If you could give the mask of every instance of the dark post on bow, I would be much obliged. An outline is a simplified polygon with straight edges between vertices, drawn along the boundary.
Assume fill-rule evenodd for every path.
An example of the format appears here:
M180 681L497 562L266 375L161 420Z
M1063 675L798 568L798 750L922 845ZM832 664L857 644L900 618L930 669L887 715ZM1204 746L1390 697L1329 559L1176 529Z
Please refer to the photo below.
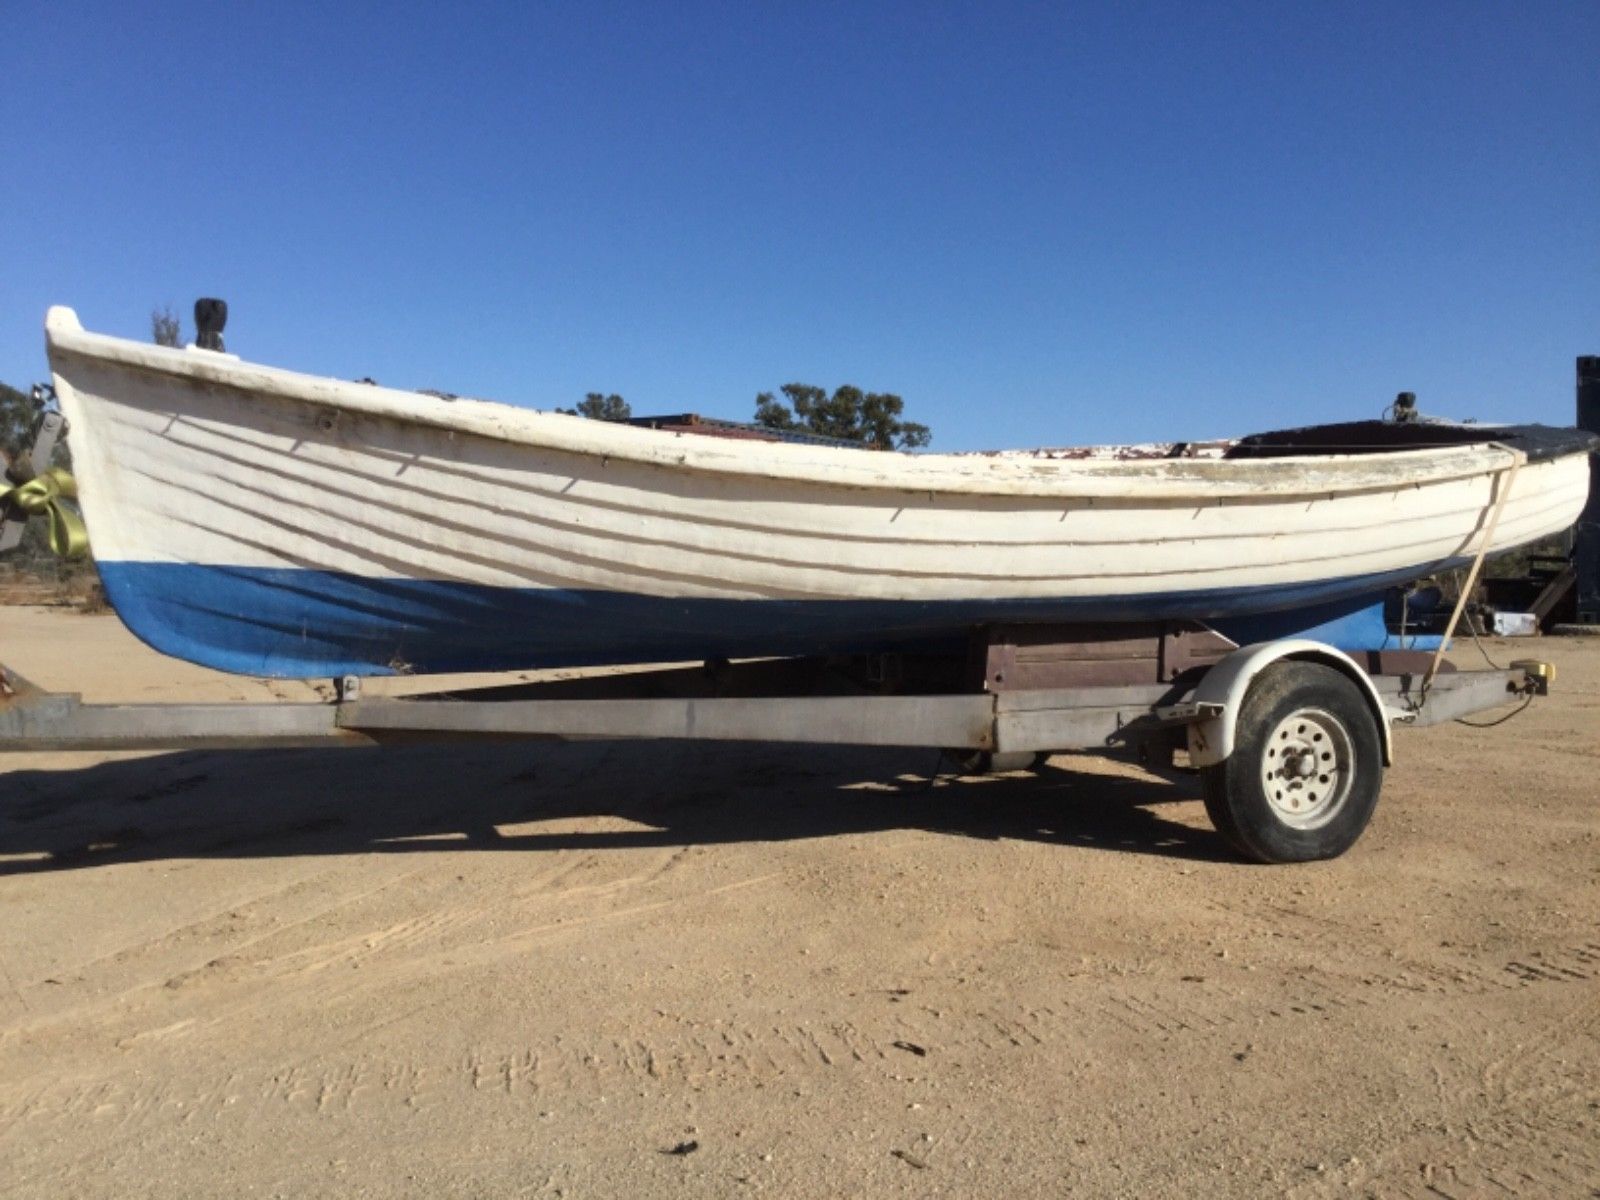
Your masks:
M198 348L220 352L225 350L222 334L227 318L227 305L224 300L213 298L201 298L196 300L194 308L194 317L197 334L196 343Z

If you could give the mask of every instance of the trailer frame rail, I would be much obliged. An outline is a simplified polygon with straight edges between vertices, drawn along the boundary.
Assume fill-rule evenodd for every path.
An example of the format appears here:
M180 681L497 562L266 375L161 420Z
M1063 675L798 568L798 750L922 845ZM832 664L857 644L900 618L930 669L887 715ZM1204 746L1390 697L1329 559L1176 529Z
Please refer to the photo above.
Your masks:
M47 691L0 665L0 751L194 749L371 745L393 741L517 738L550 740L667 739L944 748L1002 753L1082 750L1143 752L1152 743L1179 741L1187 724L1216 716L1209 706L1190 703L1191 683L1035 689L986 693L719 696L651 696L650 691L682 682L685 671L641 672L597 680L619 695L573 696L578 680L406 697L369 697L347 684L328 702L84 703L77 694ZM1534 663L1501 670L1450 672L1437 676L1422 703L1419 674L1373 675L1389 720L1416 728L1456 719L1544 690L1545 678Z

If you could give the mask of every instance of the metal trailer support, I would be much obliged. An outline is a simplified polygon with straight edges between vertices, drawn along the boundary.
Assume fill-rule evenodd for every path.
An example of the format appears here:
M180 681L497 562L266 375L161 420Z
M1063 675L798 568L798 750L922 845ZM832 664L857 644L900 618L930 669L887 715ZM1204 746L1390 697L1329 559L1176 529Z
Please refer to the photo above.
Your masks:
M489 689L443 697L348 699L333 702L84 704L77 695L44 691L0 667L0 751L206 749L374 745L394 741L443 741L498 737L556 740L669 739L924 747L1004 753L1063 751L1136 754L1154 744L1172 744L1197 722L1214 722L1227 711L1227 701L1184 702L1188 685L1094 686L981 694L621 698L525 698L529 688L496 699ZM1540 664L1521 663L1508 670L1449 672L1437 677L1422 704L1419 672L1361 677L1383 727L1395 719L1419 728L1502 705L1517 697L1545 690L1547 674ZM640 674L641 690L658 675Z
M1591 456L1591 483L1587 504L1577 524L1574 551L1577 619L1579 623L1600 624L1600 454ZM1583 429L1600 435L1600 356L1584 356L1577 359L1576 424Z
M993 747L994 699L984 695L868 696L547 700L359 700L341 707L337 724L345 731L371 736L387 733L528 737L566 740L620 738L773 742L872 746L941 747L986 750Z
M1165 682L912 694L844 694L656 695L676 685L730 686L729 672L668 670L596 679L484 688L412 698L364 698L361 686L345 681L334 702L186 704L85 704L75 695L46 692L0 667L0 751L332 746L482 738L575 739L689 739L940 748L982 761L979 772L1024 765L1040 752L1080 750L1166 764L1187 737L1208 814L1219 833L1247 858L1266 863L1301 862L1340 855L1359 838L1376 803L1388 755L1378 745L1358 754L1341 719L1317 707L1265 721L1318 723L1331 740L1317 748L1321 733L1263 751L1260 738L1233 745L1235 726L1252 679L1306 658L1344 668L1387 744L1391 721L1434 724L1545 691L1551 671L1542 663L1521 663L1507 671L1444 672L1423 692L1431 669L1369 676L1348 658L1317 642L1292 640L1239 649L1216 666L1184 671ZM1342 693L1329 706L1360 720ZM755 663L759 679L778 664ZM1227 743L1232 757L1208 759ZM1296 702L1293 688L1272 703Z

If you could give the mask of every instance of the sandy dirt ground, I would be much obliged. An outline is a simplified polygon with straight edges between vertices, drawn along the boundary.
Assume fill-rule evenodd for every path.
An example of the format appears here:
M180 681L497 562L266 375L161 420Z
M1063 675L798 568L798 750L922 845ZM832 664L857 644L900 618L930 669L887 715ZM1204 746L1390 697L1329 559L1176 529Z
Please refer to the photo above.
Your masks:
M1557 693L1502 727L1403 733L1373 827L1342 861L1268 869L1235 862L1206 824L1192 787L1091 759L1058 757L1042 775L927 783L932 753L660 744L500 745L144 755L0 755L0 1194L38 1196L1337 1196L1591 1196L1600 1182L1600 639L1486 644L1495 656L1535 653L1558 663ZM102 700L303 698L307 687L225 677L158 658L106 617L0 608L0 659L40 683Z

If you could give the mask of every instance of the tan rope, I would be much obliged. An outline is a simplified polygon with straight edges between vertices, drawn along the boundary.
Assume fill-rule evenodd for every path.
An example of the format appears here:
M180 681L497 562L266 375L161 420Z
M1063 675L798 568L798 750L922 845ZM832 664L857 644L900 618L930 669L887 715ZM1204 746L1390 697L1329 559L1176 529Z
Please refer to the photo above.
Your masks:
M1527 460L1526 452L1495 442L1495 447L1514 456L1501 477L1501 484L1481 540L1479 549L1463 584L1449 622L1421 683L1419 705L1426 702L1427 693L1440 667L1447 648L1474 587L1517 473Z

